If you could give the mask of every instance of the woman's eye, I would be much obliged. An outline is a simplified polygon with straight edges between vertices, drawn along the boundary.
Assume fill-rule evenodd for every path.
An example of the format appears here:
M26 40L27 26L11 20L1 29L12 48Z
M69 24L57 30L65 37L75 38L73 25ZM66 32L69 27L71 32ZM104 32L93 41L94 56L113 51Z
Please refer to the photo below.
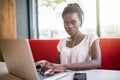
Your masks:
M68 24L70 23L66 21L63 23Z
M77 25L75 24L79 21L69 21L71 22L64 21L65 24L70 25L68 24Z
M71 21L71 24L74 25L76 24L76 21Z

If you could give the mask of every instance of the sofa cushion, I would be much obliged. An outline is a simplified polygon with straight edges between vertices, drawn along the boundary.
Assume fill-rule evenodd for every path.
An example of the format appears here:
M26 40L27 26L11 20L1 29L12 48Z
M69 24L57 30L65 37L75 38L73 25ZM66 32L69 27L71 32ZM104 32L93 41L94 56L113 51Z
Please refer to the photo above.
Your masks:
M41 60L47 60L51 62L56 62L56 58L58 53L57 48L58 47L56 47L59 41L60 40L36 40L30 39L29 41L33 55L34 59L35 62Z
M116 70L120 70L120 38L100 38L100 45L102 57L102 69L107 69Z
M100 38L100 43L101 53L102 59L101 68L104 69L116 70L120 70L120 38ZM47 60L51 62L56 62L56 58L58 53L57 49L57 45L59 41L60 40L38 40L30 39L29 41L31 48L32 52L35 62L39 60Z

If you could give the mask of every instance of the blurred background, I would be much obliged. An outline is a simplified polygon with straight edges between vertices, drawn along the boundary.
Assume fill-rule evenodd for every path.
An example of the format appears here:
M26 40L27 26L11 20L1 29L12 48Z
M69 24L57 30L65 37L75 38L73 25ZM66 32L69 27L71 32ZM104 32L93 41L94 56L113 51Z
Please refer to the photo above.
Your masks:
M84 17L84 22L81 29L80 30L85 33L94 32L100 37L120 37L120 4L119 6L120 0L0 0L0 38L19 38L38 39L58 39L66 37L68 35L64 29L62 17L61 15L64 7L68 4L71 3L78 3L82 9L83 9L85 18Z

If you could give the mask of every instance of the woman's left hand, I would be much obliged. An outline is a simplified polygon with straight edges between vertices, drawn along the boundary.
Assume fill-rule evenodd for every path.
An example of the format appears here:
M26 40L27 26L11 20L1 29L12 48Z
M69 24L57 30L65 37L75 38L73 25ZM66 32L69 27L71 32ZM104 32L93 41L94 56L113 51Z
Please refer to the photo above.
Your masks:
M59 65L61 66L57 66L53 68L53 71L56 72L64 72L66 69L67 68L63 65Z

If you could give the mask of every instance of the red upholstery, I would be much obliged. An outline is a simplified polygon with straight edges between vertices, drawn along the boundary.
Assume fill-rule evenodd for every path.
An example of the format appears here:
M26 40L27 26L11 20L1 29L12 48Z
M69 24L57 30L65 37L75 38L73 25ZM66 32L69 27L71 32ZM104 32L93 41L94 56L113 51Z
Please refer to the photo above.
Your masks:
M116 70L120 70L120 38L100 38L100 43L102 59L102 69L107 69ZM57 53L58 53L57 49L57 45L59 41L60 40L29 40L29 41L33 55L35 61L41 60L45 59L43 60L47 60L51 62L55 62L56 61Z
M33 55L34 59L35 62L41 60L47 60L51 62L55 62L56 60L57 55L58 51L57 52L57 47L56 47L59 41L60 40L31 40L33 39L29 40L29 41Z
M102 56L102 69L107 69L116 70L120 70L120 38L101 38L100 40L100 44Z

